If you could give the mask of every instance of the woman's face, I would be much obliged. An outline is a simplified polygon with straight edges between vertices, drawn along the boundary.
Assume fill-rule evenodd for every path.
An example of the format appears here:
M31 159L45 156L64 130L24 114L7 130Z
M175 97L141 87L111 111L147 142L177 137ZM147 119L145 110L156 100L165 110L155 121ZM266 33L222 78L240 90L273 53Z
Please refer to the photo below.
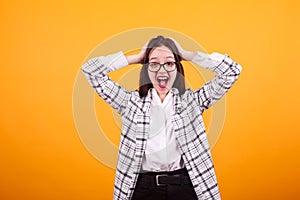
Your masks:
M165 67L160 67L159 71L155 72L149 71L149 68L148 70L148 74L151 81L154 87L158 93L160 97L165 97L169 91L172 87L176 77L177 73L177 67L174 71L168 72L163 68ZM149 55L149 63L154 62L162 64L169 62L175 62L175 60L174 56L172 52L168 47L164 46L159 46L161 47L157 47L154 49L152 51Z

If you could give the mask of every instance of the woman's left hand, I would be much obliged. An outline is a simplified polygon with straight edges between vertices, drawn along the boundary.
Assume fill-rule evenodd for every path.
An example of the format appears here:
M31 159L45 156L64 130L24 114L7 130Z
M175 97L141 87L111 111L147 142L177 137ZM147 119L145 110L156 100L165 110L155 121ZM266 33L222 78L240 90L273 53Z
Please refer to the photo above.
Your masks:
M192 61L196 54L195 52L188 51L182 48L182 47L174 38L170 38L175 44L179 52L179 53L183 60Z

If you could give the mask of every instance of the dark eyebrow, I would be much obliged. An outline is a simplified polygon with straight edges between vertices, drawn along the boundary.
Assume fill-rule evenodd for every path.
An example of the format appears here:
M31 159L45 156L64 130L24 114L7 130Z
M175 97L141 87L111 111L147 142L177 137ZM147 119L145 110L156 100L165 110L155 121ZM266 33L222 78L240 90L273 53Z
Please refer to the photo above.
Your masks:
M148 60L158 59L157 58L157 57L153 57Z
M173 56L168 56L165 58L170 58L175 59Z

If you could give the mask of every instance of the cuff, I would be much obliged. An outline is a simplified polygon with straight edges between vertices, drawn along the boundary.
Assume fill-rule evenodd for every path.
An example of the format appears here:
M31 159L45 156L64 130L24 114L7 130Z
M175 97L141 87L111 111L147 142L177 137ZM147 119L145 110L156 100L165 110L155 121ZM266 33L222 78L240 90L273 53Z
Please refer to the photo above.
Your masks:
M197 52L197 55L193 58L192 62L203 67L207 69L213 69L217 67L223 60L225 56L225 55L219 53L205 54L207 53Z
M127 60L122 51L119 52L111 55L109 55L111 62L109 63L109 67L110 67L112 71L119 69L123 67L128 66L128 64Z

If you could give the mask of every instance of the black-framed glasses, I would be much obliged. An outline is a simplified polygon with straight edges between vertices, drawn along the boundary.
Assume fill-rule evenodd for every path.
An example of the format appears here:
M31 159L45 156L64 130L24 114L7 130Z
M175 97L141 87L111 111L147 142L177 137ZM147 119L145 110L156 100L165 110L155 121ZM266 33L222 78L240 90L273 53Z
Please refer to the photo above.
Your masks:
M149 71L154 72L158 72L161 68L162 67L163 67L165 71L170 72L174 71L175 69L176 71L176 63L178 62L167 62L162 64L155 62L149 62L151 63L147 63L148 69Z

